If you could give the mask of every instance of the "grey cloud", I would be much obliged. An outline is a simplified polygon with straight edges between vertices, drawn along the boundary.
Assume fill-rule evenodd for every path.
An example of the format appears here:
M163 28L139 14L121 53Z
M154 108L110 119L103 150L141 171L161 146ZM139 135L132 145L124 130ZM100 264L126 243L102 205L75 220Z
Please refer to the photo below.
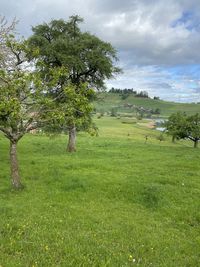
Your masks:
M162 0L152 1L154 0L128 0L124 1L116 0L107 0L97 1L87 0L83 1L79 0L75 0L72 2L68 0L40 0L28 1L24 0L12 1L1 0L0 7L3 13L10 18L16 16L20 19L19 29L22 34L27 35L31 33L31 26L55 18L62 18L66 19L73 14L79 14L85 18L84 29L96 34L101 38L112 43L120 52L127 52L129 60L132 59L131 64L144 65L165 65L188 64L200 63L200 55L198 51L200 40L200 32L190 32L183 24L173 28L171 24L182 16L186 9L192 9L197 12L199 5L198 1L180 0L177 1L169 0L166 6L166 1Z
M148 88L152 88L161 90L172 89L172 85L171 85L167 83L147 83L146 86Z
M189 29L188 22L184 22L183 16L187 11L194 15L190 19L189 25L200 23L200 5L199 0L130 0L84 0L86 1L76 0L72 1L66 0L34 0L30 1L24 0L0 0L0 9L3 15L10 19L15 16L20 19L19 30L23 35L27 36L31 34L31 26L56 18L68 19L71 14L78 14L84 18L85 22L82 26L83 29L95 34L104 40L110 42L116 47L119 52L120 65L124 68L124 75L119 76L117 80L109 81L108 86L112 84L127 87L132 84L139 88L147 86L151 92L160 94L167 99L167 94L171 94L171 98L177 99L176 92L179 94L184 91L189 96L186 85L184 85L183 77L179 77L179 81L172 81L169 72L163 71L163 67L181 65L200 64L200 55L199 51L200 37L200 31L196 28ZM197 92L193 97L198 98ZM178 24L175 23L180 20Z
M119 13L126 12L133 8L134 8L137 3L137 1L133 0L127 0L123 1L119 0L102 0L100 1L95 1L95 5L94 3L95 9L96 11L102 13Z

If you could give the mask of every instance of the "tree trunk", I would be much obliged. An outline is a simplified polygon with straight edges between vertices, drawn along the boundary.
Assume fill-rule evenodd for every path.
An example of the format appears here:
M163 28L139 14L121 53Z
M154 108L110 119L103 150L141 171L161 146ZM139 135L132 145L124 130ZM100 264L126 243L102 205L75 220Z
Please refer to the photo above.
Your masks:
M12 185L14 189L18 189L22 188L22 185L20 181L19 168L18 168L17 151L17 142L10 141L10 159L11 169L11 173Z
M172 143L175 143L176 138L173 134L172 139Z
M69 152L75 152L76 150L76 128L74 124L73 126L69 128L69 136L67 150Z
M198 140L195 140L194 143L194 148L198 148Z

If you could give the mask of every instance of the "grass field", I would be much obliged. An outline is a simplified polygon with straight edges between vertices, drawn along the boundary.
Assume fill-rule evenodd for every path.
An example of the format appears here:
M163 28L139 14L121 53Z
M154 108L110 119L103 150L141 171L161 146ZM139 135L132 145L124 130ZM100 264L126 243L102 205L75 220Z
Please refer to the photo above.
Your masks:
M159 132L140 125L123 123L115 118L104 117L96 121L99 128L99 137L91 137L86 134L80 133L78 137L78 153L70 154L65 153L66 141L66 136L51 139L45 136L27 135L19 144L20 169L25 189L19 192L10 191L9 170L8 143L1 135L0 140L0 267L67 266L108 266L194 267L200 266L200 149L192 149L192 143L183 141L173 145L168 137L161 143L157 138ZM146 144L145 135L149 136Z
M132 109L122 107L126 103L128 103L133 104L139 107L141 107L153 109L159 108L161 112L161 117L166 117L173 113L177 112L178 111L184 111L188 114L193 114L199 112L200 112L200 104L190 103L182 103L170 102L159 100L155 100L147 98L139 98L132 95L131 95L123 101L120 95L115 93L103 93L99 94L99 96L100 101L96 102L95 105L98 112L102 111L105 112L111 111L112 107L118 107L116 111L123 113L133 113Z

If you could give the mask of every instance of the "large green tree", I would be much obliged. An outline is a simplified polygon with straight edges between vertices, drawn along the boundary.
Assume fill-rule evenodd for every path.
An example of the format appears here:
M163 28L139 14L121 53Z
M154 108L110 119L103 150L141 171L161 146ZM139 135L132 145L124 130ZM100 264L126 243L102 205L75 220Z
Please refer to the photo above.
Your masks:
M51 68L65 66L68 70L68 74L60 79L54 92L61 96L57 101L65 101L62 97L62 87L69 83L74 85L78 94L80 94L80 85L87 82L87 86L86 90L91 88L100 89L104 87L105 80L111 78L114 74L119 73L120 69L115 66L115 63L117 59L116 51L111 44L103 41L94 35L90 34L91 33L81 31L79 24L84 20L78 16L71 16L69 21L59 20L53 20L49 23L45 23L32 28L34 34L29 38L29 43L33 50L38 49L38 54L34 57L37 58L42 59L47 67L43 70L46 75ZM78 114L74 114L74 118L68 126L69 134L69 144L74 144L76 132L76 118L80 117L80 113ZM67 150L71 152L75 150L75 146L69 145ZM89 93L88 96L88 101L92 100ZM88 95L85 92L83 96Z

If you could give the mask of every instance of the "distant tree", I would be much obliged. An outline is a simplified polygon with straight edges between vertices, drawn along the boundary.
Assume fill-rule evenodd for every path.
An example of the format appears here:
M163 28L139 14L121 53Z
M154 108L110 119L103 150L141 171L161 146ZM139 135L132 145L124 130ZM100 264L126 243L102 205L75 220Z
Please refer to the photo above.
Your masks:
M139 92L134 96L144 98L149 98L148 93L147 91L141 91Z
M113 93L120 94L122 96L127 95L125 96L130 95L136 95L137 92L134 90L132 89L134 88L130 88L126 89L128 88L121 89L112 87L109 91L109 93Z
M144 112L143 111L139 111L136 116L136 117L138 120L142 120L144 117Z
M166 130L168 134L172 135L172 141L174 142L175 139L189 139L194 142L194 148L198 148L198 142L200 139L200 114L198 114L198 113L194 115L188 116L184 113L178 112L179 113L172 114L169 118L167 122L165 122L165 124Z
M82 83L87 83L88 87L85 88L86 90L92 88L100 89L104 87L104 80L111 78L115 74L120 72L119 68L115 67L114 63L117 59L116 52L112 45L101 40L97 37L87 32L82 32L79 27L79 23L83 22L83 19L78 16L71 16L69 21L59 20L52 20L49 24L45 23L32 28L34 34L30 37L29 42L30 46L34 49L38 49L39 53L34 57L37 59L42 59L45 63L47 67L44 71L47 74L51 68L65 66L68 70L68 75L64 76L60 81L59 79L55 90L58 95L62 92L62 87L69 83L75 86L77 94L80 94L81 90L79 88ZM71 141L71 138L75 138L76 132L76 113L74 118L68 126L69 134L69 143L76 143ZM68 145L67 150L71 152L75 151L75 147ZM58 97L56 101L65 101L64 99ZM89 102L92 99L88 98Z
M111 110L111 117L116 117L117 115L117 108L116 107L112 107Z
M200 114L196 113L198 114L192 115L187 117L187 130L186 134L189 139L194 142L194 148L196 148L198 147L198 143L200 139Z
M157 138L160 142L165 141L165 138L162 132L158 137L157 135Z
M161 112L162 111L158 108L156 108L153 112L153 114L159 115Z
M180 139L185 138L187 134L186 133L186 118L187 118L186 114L181 112L177 112L170 115L170 116L166 122L164 122L164 126L166 129L167 134L171 135L172 137L172 142L174 143L176 139Z
M109 91L109 93L115 93L115 88L113 86Z

